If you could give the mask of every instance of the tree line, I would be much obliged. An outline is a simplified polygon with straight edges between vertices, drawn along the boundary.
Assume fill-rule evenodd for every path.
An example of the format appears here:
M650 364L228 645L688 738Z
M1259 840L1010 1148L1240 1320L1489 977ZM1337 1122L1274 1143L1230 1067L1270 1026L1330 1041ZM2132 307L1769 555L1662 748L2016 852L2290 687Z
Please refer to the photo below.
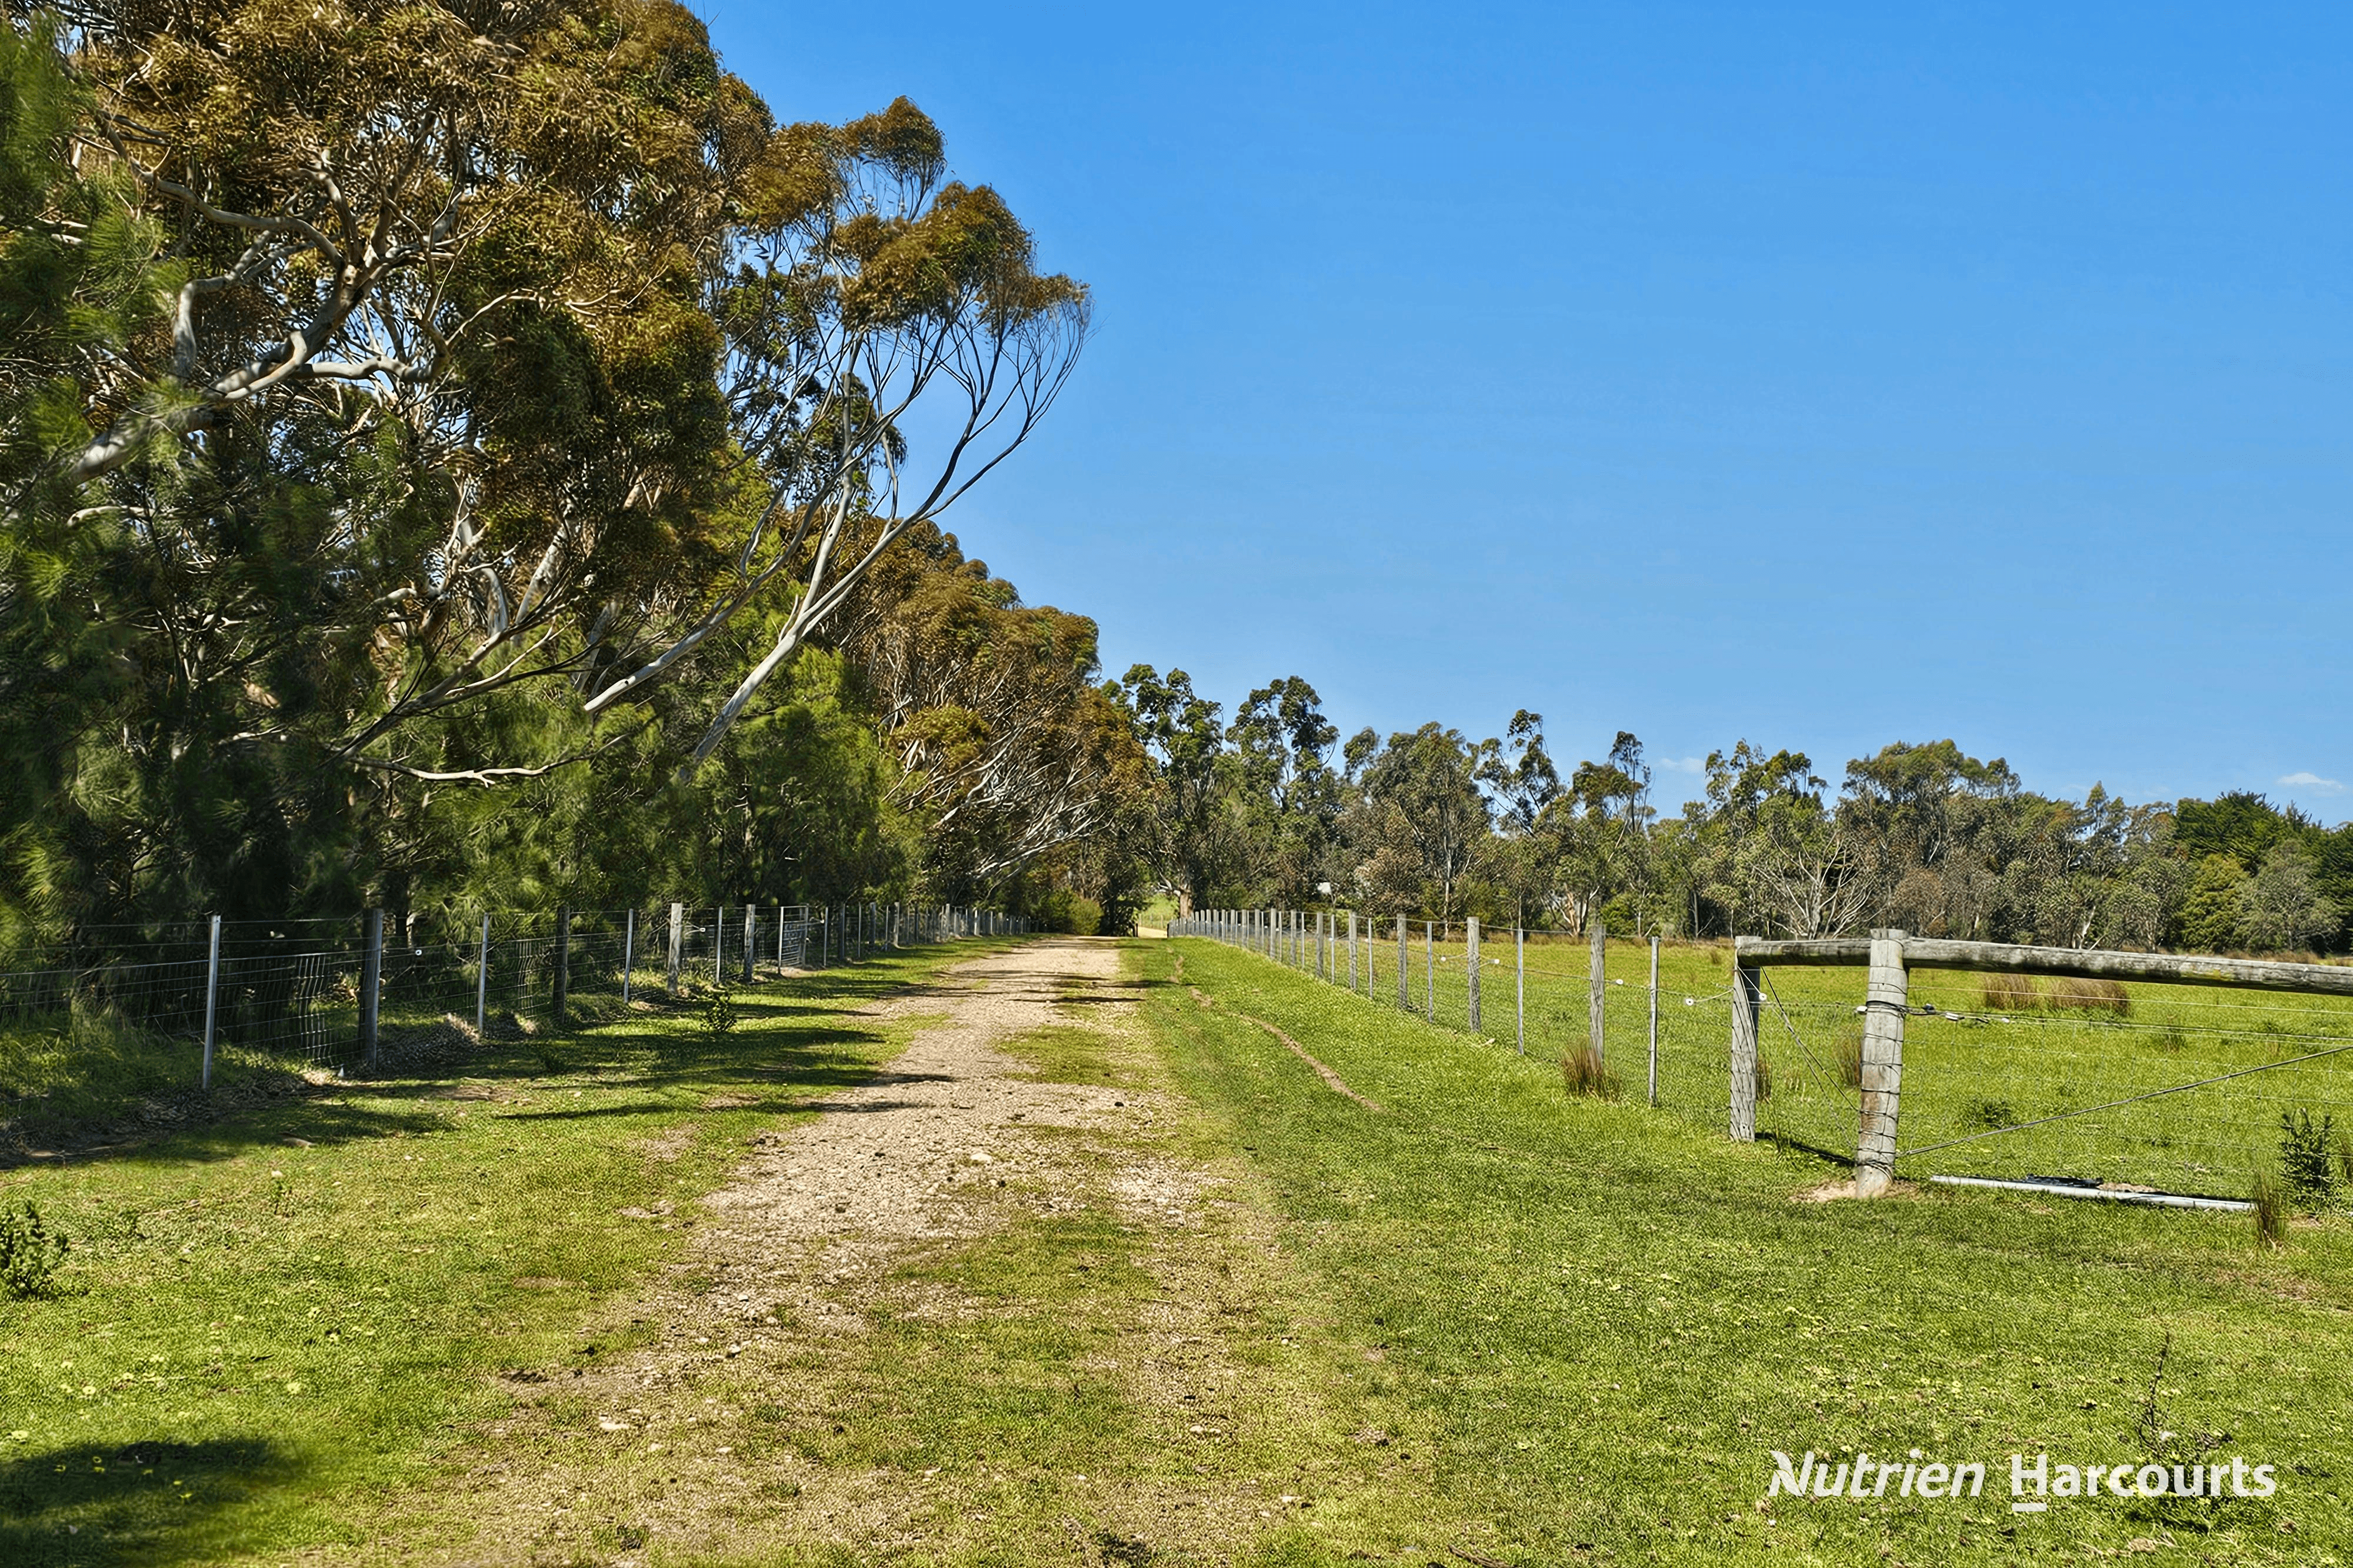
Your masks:
M1161 801L1159 853L1179 904L1193 907L1350 908L1382 919L1461 920L1581 933L1595 921L1626 934L1826 936L1892 925L1926 935L2077 947L2344 952L2353 904L2353 824L2329 828L2253 794L2132 805L2096 785L2081 800L2031 792L2003 759L1975 759L1949 740L1894 743L1848 763L1835 789L1806 753L1741 742L1706 757L1695 798L1667 805L1638 736L1620 731L1605 754L1564 770L1552 759L1539 714L1518 711L1502 737L1478 740L1435 722L1384 737L1367 728L1342 742L1312 686L1293 676L1249 693L1229 720L1183 672L1135 666L1119 686L1151 757Z
M1177 671L1103 679L1092 621L1024 601L948 531L949 510L1021 445L1064 390L1090 326L1087 288L1038 265L1034 239L996 190L951 177L941 130L904 99L841 125L786 120L725 68L699 20L673 0L69 0L0 19L0 942L185 920L691 899L712 903L930 898L1119 931L1154 897L1632 931L1831 933L1872 926L2084 945L2341 949L2353 900L2353 839L2250 795L2165 804L2047 797L1947 742L1891 745L1830 784L1804 754L1740 744L1708 759L1699 798L1667 811L1633 734L1563 774L1532 712L1484 741L1441 725L1342 739L1296 676L1251 692L1229 718Z
M943 516L1029 436L1064 386L1088 331L1086 288L1036 266L1033 238L994 189L951 178L940 130L904 99L843 125L786 121L725 68L693 14L669 0L70 0L0 24L0 934L36 935L222 911L233 917L676 898L788 901L921 895L1017 907L1068 894L1068 868L1145 780L1143 753L1099 680L1092 624L1032 605L962 552Z

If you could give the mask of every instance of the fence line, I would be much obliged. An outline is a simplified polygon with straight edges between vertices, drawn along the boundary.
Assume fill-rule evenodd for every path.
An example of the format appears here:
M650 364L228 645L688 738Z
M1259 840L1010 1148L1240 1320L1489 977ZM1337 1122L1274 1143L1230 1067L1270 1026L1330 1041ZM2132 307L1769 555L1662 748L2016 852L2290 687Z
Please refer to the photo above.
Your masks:
M1415 921L1399 915L1386 933L1378 922L1347 910L1202 910L1169 921L1168 935L1216 941L1353 992L1368 1002L1540 1058L1548 1053L1563 1066L1589 1051L1606 1092L1622 1092L1613 1063L1628 1064L1625 1079L1644 1101L1707 1125L1723 1126L1729 1095L1722 1052L1730 994L1719 979L1699 987L1670 986L1660 974L1658 941L1611 946L1598 926L1573 941L1580 960L1574 967L1556 961L1570 942L1514 926L1508 957L1502 954L1502 933L1475 921ZM1646 965L1634 975L1607 973L1608 959L1630 952ZM1484 1026L1491 1017L1504 1026L1493 1036Z
M670 994L860 962L887 950L976 937L1027 934L1025 918L959 906L881 903L693 907L676 902L650 908L535 911L417 911L395 918L373 909L352 920L227 921L219 916L148 930L144 941L128 941L129 927L90 931L80 940L27 945L16 951L25 963L0 970L0 1089L37 1097L42 1063L121 1056L132 1043L187 1044L187 1080L209 1089L220 1054L228 1047L340 1070L375 1064L388 1032L469 1018L479 1037L505 1018L545 1013L561 1027L574 1008L603 995L628 1005L650 984ZM667 931L666 947L649 955L646 934Z

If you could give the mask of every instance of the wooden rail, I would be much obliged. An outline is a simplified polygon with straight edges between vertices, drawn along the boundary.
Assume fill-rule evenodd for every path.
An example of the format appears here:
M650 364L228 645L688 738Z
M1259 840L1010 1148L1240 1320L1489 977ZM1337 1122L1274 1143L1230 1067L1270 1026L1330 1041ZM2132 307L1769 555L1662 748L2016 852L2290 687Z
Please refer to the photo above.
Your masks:
M1905 967L2020 973L2071 977L2206 984L2307 994L2353 995L2353 966L2188 955L2158 954L1971 942L1907 936L1902 939ZM1740 937L1735 941L1735 963L1745 968L1799 965L1869 965L1872 943L1869 938L1771 940Z

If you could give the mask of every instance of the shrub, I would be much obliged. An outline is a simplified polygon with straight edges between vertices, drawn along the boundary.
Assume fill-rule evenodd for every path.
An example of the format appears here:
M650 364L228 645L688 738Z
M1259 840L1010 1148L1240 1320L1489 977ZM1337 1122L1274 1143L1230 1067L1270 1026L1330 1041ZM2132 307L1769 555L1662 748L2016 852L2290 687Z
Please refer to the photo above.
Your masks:
M1588 1046L1564 1055L1561 1065L1566 1087L1571 1095L1607 1099L1615 1099L1619 1092L1619 1080L1608 1071L1602 1059ZM1762 1077L1762 1064L1760 1059L1760 1083Z
M56 1271L71 1248L68 1237L47 1222L34 1205L26 1200L16 1212L0 1207L0 1295L14 1300L28 1300L56 1294Z
M2052 1010L2105 1013L2119 1020L2130 1016L2131 999L2121 984L2108 979L2062 978L2052 981L2044 994L2043 1005Z
M739 1010L731 992L723 984L712 986L703 999L702 1009L702 1025L706 1035L713 1045L722 1042L733 1033L739 1020Z
M2005 973L1996 973L1986 976L1983 983L1982 1000L1986 1010L1998 1013L2022 1013L2039 1010L2044 1003L2032 976Z
M2325 1114L2316 1125L2308 1110L2281 1113L2282 1131L2279 1148L2280 1181L2287 1198L2306 1212L2318 1212L2335 1200L2338 1188L2337 1151L2332 1115Z

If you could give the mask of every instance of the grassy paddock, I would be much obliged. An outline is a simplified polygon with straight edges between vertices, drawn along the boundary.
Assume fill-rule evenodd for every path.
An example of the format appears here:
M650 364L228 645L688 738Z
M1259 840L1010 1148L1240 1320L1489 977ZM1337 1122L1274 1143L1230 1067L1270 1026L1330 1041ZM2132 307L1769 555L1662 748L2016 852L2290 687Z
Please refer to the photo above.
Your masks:
M1303 1064L1226 1010L1201 1011L1179 986L1157 990L1146 1008L1187 1092L1255 1158L1290 1246L1324 1282L1336 1332L1375 1347L1438 1443L1437 1492L1493 1531L1471 1549L1509 1563L1578 1561L1984 1563L2129 1549L2157 1562L2320 1563L2353 1532L2341 1489L2353 1450L2339 1416L2353 1391L2353 1238L2341 1222L2298 1229L2284 1255L2259 1251L2245 1219L1929 1191L1869 1204L1799 1201L1826 1173L1818 1160L1723 1138L1637 1104L1567 1100L1551 1059L1523 1059L1203 941L1152 946L1145 961L1163 977L1181 952L1188 983L1289 1031L1386 1111L1375 1116L1324 1090ZM2230 1434L2221 1451L2279 1465L2282 1490L2269 1502L2060 1501L2043 1515L2008 1510L2008 1456L2048 1450L2055 1462L2112 1464L2146 1457L2133 1426L2168 1333L2174 1347L2158 1398L2164 1430ZM1765 1500L1774 1450L1900 1457L1917 1447L1932 1458L1986 1463L1990 1480L1977 1502Z
M58 1298L0 1305L0 1562L90 1564L217 1561L355 1544L356 1499L438 1485L479 1427L507 1406L500 1369L588 1362L617 1346L580 1341L576 1328L603 1299L641 1279L678 1245L694 1199L720 1184L748 1134L811 1098L862 1078L898 1049L917 1020L869 1026L842 1011L981 951L966 942L737 993L743 1017L732 1037L708 1037L694 1007L655 1005L572 1034L504 1040L436 1079L357 1081L327 1097L284 1102L134 1150L0 1173L0 1203L34 1202L74 1239Z
M2286 1067L2289 1058L2353 1044L2353 1001L2154 984L2112 986L2114 1004L2026 1008L2006 977L1922 969L1912 975L1912 1000L1940 1014L1906 1020L1902 1147L1918 1148L2261 1066L2272 1070L2013 1133L1952 1145L1903 1164L1901 1173L2060 1174L2244 1198L2254 1171L2277 1163L2283 1112L2333 1118L2338 1134L2353 1134L2353 1052ZM1863 971L1856 967L1769 968L1758 1045L1770 1092L1759 1113L1760 1131L1836 1154L1854 1150ZM1660 995L1660 1103L1706 1128L1725 1121L1730 943L1662 943ZM1554 1062L1588 1039L1589 950L1581 940L1532 935L1525 952L1527 1051ZM1649 950L1643 942L1611 942L1606 949L1606 1058L1621 1096L1647 1098ZM1468 1027L1467 947L1461 940L1427 943L1415 925L1407 949L1409 1010L1455 1028ZM1515 956L1508 930L1482 941L1482 1037L1514 1045L1520 1023ZM1395 1010L1397 952L1393 930L1359 948L1359 983L1377 1005ZM1344 942L1330 966L1344 990L1349 974Z

